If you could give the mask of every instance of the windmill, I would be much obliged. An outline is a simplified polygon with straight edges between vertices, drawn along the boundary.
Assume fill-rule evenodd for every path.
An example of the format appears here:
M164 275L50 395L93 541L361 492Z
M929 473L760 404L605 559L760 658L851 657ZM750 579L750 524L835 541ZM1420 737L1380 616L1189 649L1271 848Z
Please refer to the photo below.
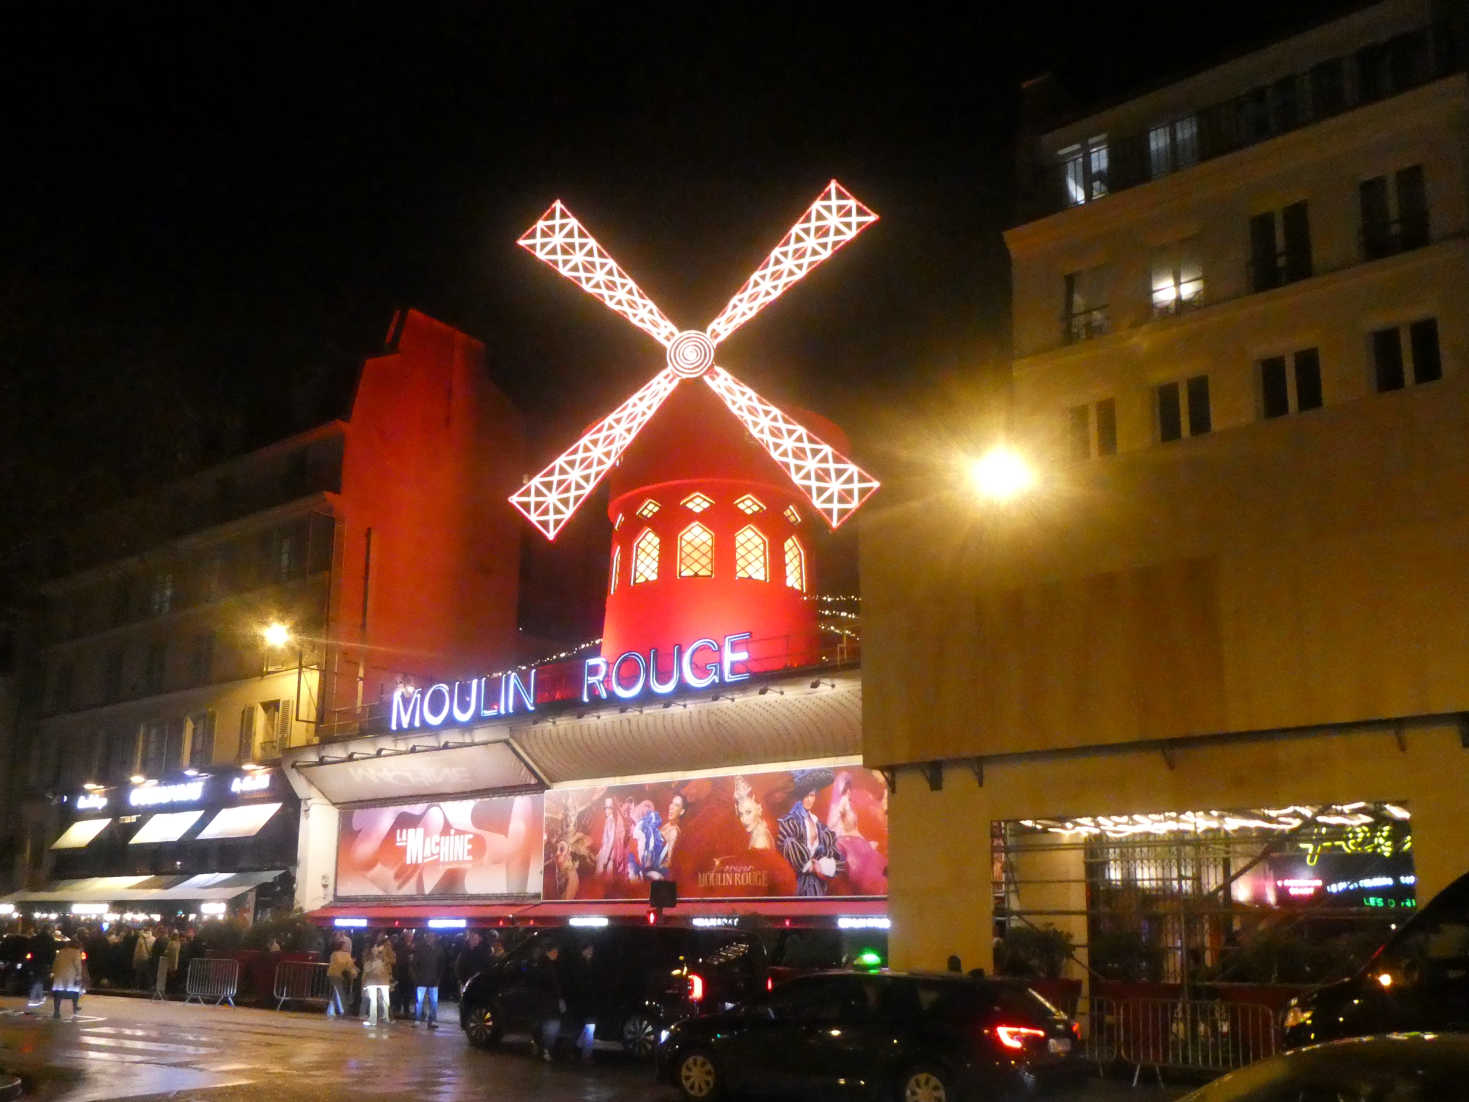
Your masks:
M879 486L875 478L715 362L717 345L878 218L833 179L705 330L679 330L558 199L517 243L657 341L665 350L665 364L648 381L520 489L509 500L547 539L553 539L683 383L701 380L744 432L734 442L692 398L683 400L673 438L660 437L672 462L643 484L612 496L614 535L604 654L627 644L641 647L713 632L709 617L749 627L755 639L785 637L786 658L776 664L797 664L810 645L791 646L792 635L814 636L814 617L805 598L810 576L804 539L792 533L807 508L834 529L848 519ZM761 464L746 455L732 470L727 455L748 450L745 432L785 476L778 490ZM776 582L774 595L718 584L728 580ZM684 494L702 476L720 484ZM634 533L620 537L626 517L637 519ZM714 451L725 453L720 470L709 467ZM663 492L639 498L642 490L655 485ZM675 591L686 580L700 585ZM793 597L806 611L794 612Z

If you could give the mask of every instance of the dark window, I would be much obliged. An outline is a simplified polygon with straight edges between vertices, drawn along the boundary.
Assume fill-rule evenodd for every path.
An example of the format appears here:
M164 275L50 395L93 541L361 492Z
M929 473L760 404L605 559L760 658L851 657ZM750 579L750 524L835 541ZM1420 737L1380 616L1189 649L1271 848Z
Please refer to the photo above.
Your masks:
M1161 385L1156 390L1160 441L1165 442L1172 442L1180 439L1182 435L1182 420L1179 384L1175 382Z
M182 768L184 760L184 744L186 725L183 717L167 721L163 769L166 773Z
M1090 406L1080 405L1069 409L1069 433L1071 458L1075 460L1084 460L1091 456L1091 437Z
M107 655L104 673L104 702L114 702L122 698L123 690L123 676L125 656L125 650L121 646L111 650Z
M134 730L116 730L111 733L108 770L110 780L119 783L126 780L135 771L138 743L138 733Z
M1372 332L1372 346L1377 392L1383 392L1400 389L1405 385L1404 366L1400 336L1397 327Z
M210 631L196 636L191 657L191 679L194 684L205 684L211 679L214 644L214 634Z
M1288 282L1309 278L1312 273L1311 250L1307 202L1303 200L1286 206L1282 212L1282 220L1285 249L1285 278Z
M1196 436L1209 433L1212 427L1208 379L1205 374L1187 379L1187 394L1189 411L1189 436Z
M1115 403L1112 397L1096 402L1096 434L1098 455L1115 455L1117 450L1117 437Z
M1294 356L1294 363L1297 403L1297 411L1305 411L1320 408L1323 403L1319 351L1314 348L1297 351Z
M255 703L243 707L241 711L237 751L237 759L242 762L253 760L254 752L258 707Z
M1394 250L1387 182L1386 177L1375 177L1359 184L1359 197L1362 225L1364 256L1368 259L1374 259L1391 254Z
M1423 247L1429 243L1429 216L1423 170L1421 165L1413 165L1399 170L1395 175L1398 206L1398 235L1401 246L1405 250Z
M66 661L57 665L53 684L52 711L65 711L71 708L73 701L73 690L75 667L73 661Z
M1261 379L1264 416L1268 419L1284 416L1290 412L1286 362L1282 355L1261 360Z
M190 716L190 728L191 732L189 752L189 766L196 768L206 767L212 762L215 724L215 712L205 711Z
M1301 117L1299 98L1299 77L1293 75L1276 81L1271 90L1274 132L1282 133L1293 129L1300 125Z
M141 730L141 759L140 770L143 775L156 778L163 773L167 743L167 731L165 723L161 720L152 720L143 724Z
M149 644L144 671L144 688L147 693L162 693L165 677L167 646L166 641L155 641Z
M1410 342L1413 360L1414 383L1423 383L1441 379L1441 367L1440 352L1436 319L1429 318L1412 323L1410 327Z
M1342 59L1336 58L1317 64L1310 71L1310 80L1313 115L1319 119L1334 115L1343 109L1345 102L1344 69Z
M131 609L131 588L129 579L123 578L117 580L114 586L112 599L111 618L113 626L117 626L126 622L129 617Z
M768 1004L778 1021L797 1023L831 1023L864 1021L869 1017L877 999L877 991L856 976L826 976L783 984L769 997Z
M1251 264L1251 287L1256 292L1272 289L1280 284L1280 274L1277 257L1275 222L1274 212L1265 212L1253 216L1250 220Z
M1067 274L1065 278L1065 339L1072 343L1102 335L1108 331L1107 272L1104 266Z

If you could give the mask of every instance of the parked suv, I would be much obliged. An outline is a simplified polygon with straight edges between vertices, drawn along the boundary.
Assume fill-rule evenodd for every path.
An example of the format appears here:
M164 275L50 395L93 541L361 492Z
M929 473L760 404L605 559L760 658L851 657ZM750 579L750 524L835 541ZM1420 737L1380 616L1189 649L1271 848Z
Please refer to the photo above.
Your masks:
M658 1052L659 1077L696 1102L739 1091L786 1093L803 1097L841 1096L950 1102L968 1097L995 1097L1085 1075L1087 1067L1079 1050L1079 1029L1076 1023L1019 982L944 974L867 973L840 971L795 978L728 1011L704 1015L672 1025Z
M1339 1038L1389 1032L1469 1030L1469 877L1467 873L1444 889L1405 923L1372 957L1360 972L1348 979L1319 988L1291 1000L1284 1014L1284 1048L1294 1048Z
M660 1033L674 1022L697 1013L700 1007L723 1008L749 998L765 988L765 952L759 939L744 931L630 926L588 930L536 931L509 954L466 982L460 995L460 1023L470 1042L478 1047L492 1047L507 1033L534 1030L539 1000L535 973L548 946L559 945L563 957L578 953L588 941L595 945L595 974L600 989L595 994L597 1040L620 1043L626 1050L644 1059L653 1056Z

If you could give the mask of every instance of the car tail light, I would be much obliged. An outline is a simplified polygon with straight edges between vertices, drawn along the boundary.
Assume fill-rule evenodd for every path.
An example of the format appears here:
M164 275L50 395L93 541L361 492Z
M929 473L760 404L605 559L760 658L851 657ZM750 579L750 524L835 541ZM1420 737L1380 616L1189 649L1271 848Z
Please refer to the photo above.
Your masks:
M33 954L29 952L25 953L25 960L29 961L29 960L33 959Z
M1078 1022L1073 1021L1070 1025L1070 1030L1075 1041L1079 1042L1081 1039L1081 1029Z
M773 977L767 977L765 987L767 992L773 991Z
M1024 1047L1025 1039L1029 1037L1041 1038L1045 1037L1045 1031L1039 1028L1008 1025L999 1025L994 1027L994 1031L1001 1044L1010 1049L1018 1050Z
M690 1001L697 1003L703 1001L705 990L705 981L701 975L690 972L688 976L688 997Z
M646 920L648 925L656 925L658 921L658 911L651 907L646 913Z

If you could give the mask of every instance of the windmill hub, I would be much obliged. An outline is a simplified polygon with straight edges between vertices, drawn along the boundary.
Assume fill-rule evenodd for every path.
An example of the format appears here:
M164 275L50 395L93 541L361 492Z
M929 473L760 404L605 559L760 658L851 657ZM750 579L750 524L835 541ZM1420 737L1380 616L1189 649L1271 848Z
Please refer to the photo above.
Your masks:
M685 378L698 378L712 367L714 362L714 343L704 331L687 330L678 334L669 344L667 350L667 364L678 375Z

